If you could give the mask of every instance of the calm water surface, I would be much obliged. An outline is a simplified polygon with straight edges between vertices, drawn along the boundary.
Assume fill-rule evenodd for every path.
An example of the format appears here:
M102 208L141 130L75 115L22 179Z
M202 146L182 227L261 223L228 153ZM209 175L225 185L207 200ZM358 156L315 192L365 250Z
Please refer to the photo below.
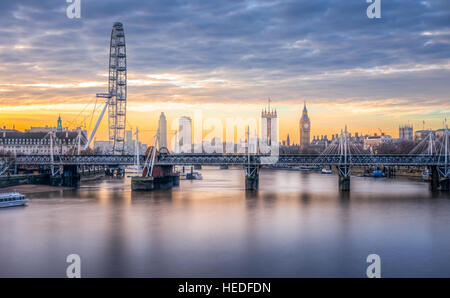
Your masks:
M448 194L432 195L426 183L420 181L364 178L352 177L352 191L346 195L337 192L337 176L289 171L262 171L260 178L260 189L257 193L247 194L244 189L244 171L240 169L221 170L214 168L203 168L204 181L181 181L180 187L171 191L160 191L148 193L131 193L129 178L83 184L80 189L31 194L29 206L0 210L0 276L65 277L67 255L74 253L81 255L81 268L83 277L365 277L366 257L373 252L381 256L383 277L407 277L450 276L450 199Z

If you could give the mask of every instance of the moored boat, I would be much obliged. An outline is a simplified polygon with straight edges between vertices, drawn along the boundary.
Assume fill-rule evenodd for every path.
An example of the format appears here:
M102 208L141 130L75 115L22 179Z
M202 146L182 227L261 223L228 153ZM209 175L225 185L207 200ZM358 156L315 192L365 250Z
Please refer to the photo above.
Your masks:
M188 178L189 180L189 178L193 180L202 180L203 178L201 173L197 172L193 172L191 176L191 174L187 174Z
M203 178L201 173L197 172L194 172L190 173L186 173L180 174L180 180L202 180Z
M372 175L374 177L384 177L384 173L379 169L377 168L373 170Z
M29 200L26 196L16 192L11 192L9 193L0 193L0 208L9 207L11 207L25 205Z
M332 170L330 169L322 168L321 173L324 174L332 174Z
M426 181L430 181L431 179L431 171L427 170L428 171L423 171L421 174L423 180Z

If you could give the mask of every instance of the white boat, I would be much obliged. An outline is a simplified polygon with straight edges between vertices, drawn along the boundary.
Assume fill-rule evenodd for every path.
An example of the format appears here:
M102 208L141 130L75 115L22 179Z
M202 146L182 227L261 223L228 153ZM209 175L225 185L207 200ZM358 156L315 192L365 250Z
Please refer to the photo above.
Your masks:
M196 180L203 180L202 174L198 172L195 172L192 174L193 178L191 179Z
M321 173L324 174L332 174L332 170L330 169L322 168Z
M29 200L26 196L16 192L12 192L10 193L0 193L0 208L8 207L19 206L26 204Z
M431 179L431 173L428 169L428 171L424 171L421 173L422 177L423 180L426 181L430 181Z

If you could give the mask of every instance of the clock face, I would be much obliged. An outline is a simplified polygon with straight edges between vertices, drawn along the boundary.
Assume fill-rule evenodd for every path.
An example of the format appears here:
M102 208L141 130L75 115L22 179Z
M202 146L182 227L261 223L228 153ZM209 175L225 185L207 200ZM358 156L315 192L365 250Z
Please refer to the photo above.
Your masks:
M310 125L306 123L305 125L304 123L304 127L306 130L309 126Z

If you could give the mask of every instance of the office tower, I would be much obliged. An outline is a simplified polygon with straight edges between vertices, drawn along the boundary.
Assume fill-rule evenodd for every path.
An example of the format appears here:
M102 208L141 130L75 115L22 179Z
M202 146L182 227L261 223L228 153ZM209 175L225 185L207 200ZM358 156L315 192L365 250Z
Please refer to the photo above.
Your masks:
M163 112L162 112L160 116L159 123L159 148L167 148L167 121L165 116Z
M131 130L127 130L126 132L125 130L125 152L129 154L133 154L134 152L134 144L132 136L132 132Z
M192 122L191 118L184 116L179 118L179 133L178 135L180 148L181 152L186 153L191 153L192 151Z

